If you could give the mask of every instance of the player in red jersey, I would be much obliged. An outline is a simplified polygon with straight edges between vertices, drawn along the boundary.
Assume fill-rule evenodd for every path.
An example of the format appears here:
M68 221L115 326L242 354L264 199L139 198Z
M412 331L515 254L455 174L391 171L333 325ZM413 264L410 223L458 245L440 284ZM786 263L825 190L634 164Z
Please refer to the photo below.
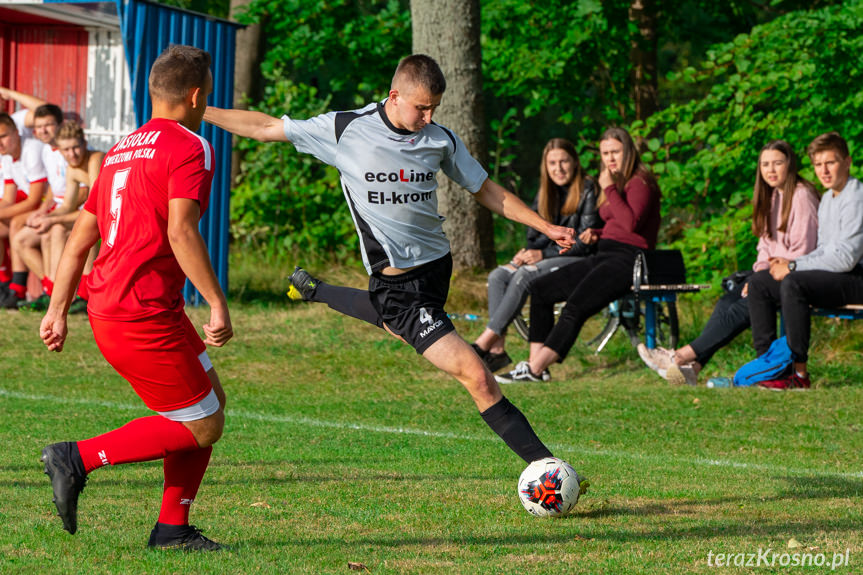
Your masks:
M223 346L233 334L225 297L217 280L197 224L207 206L213 173L213 151L209 142L197 135L212 85L209 54L197 48L174 45L164 51L150 69L149 88L153 106L153 119L112 147L68 241L59 266L49 308L41 324L40 335L50 351L62 351L67 332L66 317L89 250L101 236L102 246L89 280L90 299L88 312L95 339L106 359L131 385L148 407L159 414L134 420L122 427L84 441L55 443L44 448L42 457L54 491L54 501L66 530L73 534L77 529L77 500L90 472L105 465L164 459L164 489L160 516L149 538L148 547L215 551L221 547L188 523L189 509L208 465L213 444L220 438L224 425L225 394L206 353L206 345ZM182 288L187 276L210 305L210 320L203 328L206 338L203 343L185 314Z

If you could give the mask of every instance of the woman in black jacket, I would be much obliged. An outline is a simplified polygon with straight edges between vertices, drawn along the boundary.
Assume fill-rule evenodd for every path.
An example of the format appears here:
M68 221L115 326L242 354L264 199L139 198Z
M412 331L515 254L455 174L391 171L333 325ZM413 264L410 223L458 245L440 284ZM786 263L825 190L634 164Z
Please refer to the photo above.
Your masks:
M589 253L590 247L580 241L564 254L559 254L560 248L546 236L530 228L527 232L527 245L517 253L508 264L500 266L490 273L488 281L489 321L486 328L472 345L492 372L510 365L511 360L504 348L506 329L520 312L529 293L531 283L540 277L577 261ZM586 229L601 227L593 181L585 176L573 144L566 139L554 138L544 148L540 171L540 186L532 208L553 224L574 228L577 236Z

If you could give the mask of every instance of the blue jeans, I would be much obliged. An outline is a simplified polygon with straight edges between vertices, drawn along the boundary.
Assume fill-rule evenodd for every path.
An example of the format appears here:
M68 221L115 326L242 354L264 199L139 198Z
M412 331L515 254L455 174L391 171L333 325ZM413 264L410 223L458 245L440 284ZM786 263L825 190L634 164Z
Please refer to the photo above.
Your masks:
M810 307L833 308L851 304L863 304L863 268L858 265L851 272L840 273L818 270L790 272L781 282L776 282L767 271L754 273L749 280L749 309L752 326L753 344L758 355L763 355L777 336L776 313L780 309L784 319L788 345L796 362L804 363L808 361L808 350L810 342Z

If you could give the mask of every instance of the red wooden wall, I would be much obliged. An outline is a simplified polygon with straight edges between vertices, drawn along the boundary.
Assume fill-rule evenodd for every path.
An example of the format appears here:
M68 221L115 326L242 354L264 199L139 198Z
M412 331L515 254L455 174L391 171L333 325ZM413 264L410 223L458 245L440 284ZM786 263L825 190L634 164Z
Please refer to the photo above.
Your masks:
M86 102L88 35L83 28L69 25L22 13L0 8L0 84L20 92L33 95L60 106L67 115L83 120ZM11 112L13 106L7 102L4 109Z

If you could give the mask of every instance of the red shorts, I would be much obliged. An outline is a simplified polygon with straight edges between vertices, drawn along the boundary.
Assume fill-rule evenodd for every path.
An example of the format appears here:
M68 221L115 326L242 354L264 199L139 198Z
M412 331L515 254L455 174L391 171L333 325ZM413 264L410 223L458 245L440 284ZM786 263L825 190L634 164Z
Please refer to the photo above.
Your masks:
M175 312L164 312L154 316L132 321L112 321L89 316L96 342L107 361L130 383L137 394L151 410L160 412L171 411L191 406L205 398L212 389L212 385L198 357L207 348L183 311Z

